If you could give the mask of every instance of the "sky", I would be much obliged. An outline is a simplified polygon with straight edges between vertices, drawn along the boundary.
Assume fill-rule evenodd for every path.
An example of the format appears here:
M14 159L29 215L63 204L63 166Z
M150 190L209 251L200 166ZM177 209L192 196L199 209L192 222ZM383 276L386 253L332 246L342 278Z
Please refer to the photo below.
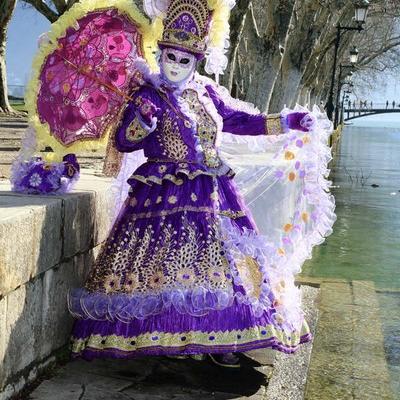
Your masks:
M6 57L8 81L11 90L16 90L12 85L26 85L29 80L32 61L37 48L37 42L39 35L49 30L50 26L49 21L31 7L23 6L22 2L18 2L12 19L9 25L8 34L8 39L6 51ZM386 87L380 86L378 81L376 89L367 97L376 103L388 100L393 101L395 98L397 103L400 103L400 82L392 78L383 77L382 82L386 81ZM400 119L400 114L392 114L388 119Z
M37 48L37 39L41 33L48 31L50 27L50 22L39 13L32 8L23 7L22 2L18 2L8 29L8 38L6 50L7 76L9 85L25 85L29 80L32 61Z

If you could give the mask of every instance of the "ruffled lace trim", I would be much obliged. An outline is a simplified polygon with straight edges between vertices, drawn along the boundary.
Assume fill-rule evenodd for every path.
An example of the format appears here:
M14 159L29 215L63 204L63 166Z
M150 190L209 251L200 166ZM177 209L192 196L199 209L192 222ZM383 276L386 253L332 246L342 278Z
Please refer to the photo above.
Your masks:
M82 288L71 290L68 294L68 307L70 312L75 318L88 319L103 321L119 321L127 323L135 319L145 319L150 316L159 314L166 309L173 307L181 314L188 314L194 316L200 316L205 315L212 310L221 310L233 305L234 295L232 288L218 290L214 291L201 287L197 287L194 289L185 290L180 288L159 293L141 294L137 295L121 294L109 294L97 292L90 292Z
M128 183L131 184L135 181L139 181L149 185L156 184L161 185L165 179L177 185L183 185L183 176L191 180L192 180L201 175L204 175L212 177L223 175L230 177L234 177L234 172L228 167L226 171L210 170L200 164L187 163L183 161L178 163L172 162L148 162L140 166L128 179Z

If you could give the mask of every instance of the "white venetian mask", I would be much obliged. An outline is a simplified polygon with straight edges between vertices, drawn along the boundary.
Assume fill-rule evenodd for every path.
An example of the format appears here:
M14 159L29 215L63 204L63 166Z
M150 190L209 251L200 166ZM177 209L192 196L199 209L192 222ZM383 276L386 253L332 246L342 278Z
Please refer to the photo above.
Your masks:
M178 85L185 82L190 79L196 67L196 58L193 54L186 52L170 48L166 48L162 50L161 61L161 71L164 77L170 82Z

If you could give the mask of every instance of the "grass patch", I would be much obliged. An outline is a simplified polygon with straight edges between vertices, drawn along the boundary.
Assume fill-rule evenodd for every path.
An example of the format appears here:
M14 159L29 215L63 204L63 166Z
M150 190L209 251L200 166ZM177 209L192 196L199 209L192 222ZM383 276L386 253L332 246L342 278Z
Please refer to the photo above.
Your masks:
M16 111L20 111L27 112L26 106L25 103L20 103L18 104L11 104L14 110L15 109Z

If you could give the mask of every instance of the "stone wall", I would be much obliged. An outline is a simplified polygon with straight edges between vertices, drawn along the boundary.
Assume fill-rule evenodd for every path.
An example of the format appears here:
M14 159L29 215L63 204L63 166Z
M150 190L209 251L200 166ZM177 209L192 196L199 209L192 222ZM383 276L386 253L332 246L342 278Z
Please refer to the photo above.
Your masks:
M100 247L101 242L105 240L110 226L108 187L110 180L94 176L92 172L85 171L73 193L62 196L26 196L12 193L7 181L0 181L0 400L7 399L25 386L27 382L33 380L42 368L54 360L54 354L68 343L73 320L67 310L66 296L68 289L81 285Z

